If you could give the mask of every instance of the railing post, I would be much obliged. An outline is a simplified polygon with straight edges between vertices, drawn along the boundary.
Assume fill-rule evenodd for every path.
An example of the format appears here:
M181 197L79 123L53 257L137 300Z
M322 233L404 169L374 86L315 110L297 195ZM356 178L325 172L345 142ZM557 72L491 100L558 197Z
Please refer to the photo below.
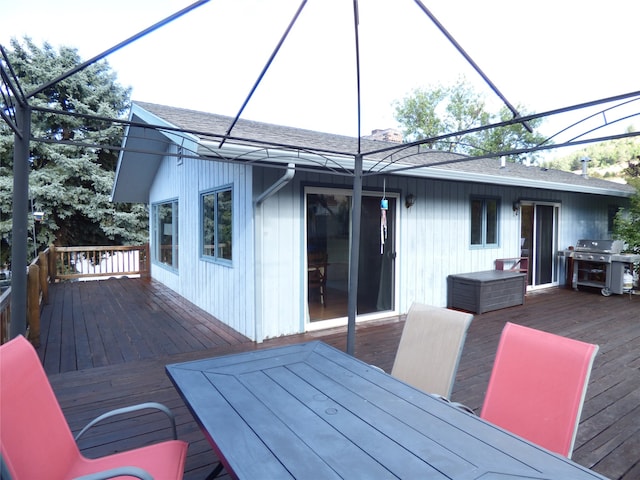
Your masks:
M57 273L57 255L55 245L51 244L49 247L48 262L48 270L51 282L55 284Z
M48 255L41 251L38 256L38 264L40 268L39 275L39 286L42 293L44 304L48 303L48 270L49 272L48 263Z
M34 264L28 266L27 285L27 319L29 327L28 338L31 343L36 347L39 347L40 343L40 289L39 284L40 268Z
M149 243L145 243L144 246L143 250L144 256L144 274L141 270L141 274L143 274L145 278L149 278L150 276L151 263L150 258L150 247Z

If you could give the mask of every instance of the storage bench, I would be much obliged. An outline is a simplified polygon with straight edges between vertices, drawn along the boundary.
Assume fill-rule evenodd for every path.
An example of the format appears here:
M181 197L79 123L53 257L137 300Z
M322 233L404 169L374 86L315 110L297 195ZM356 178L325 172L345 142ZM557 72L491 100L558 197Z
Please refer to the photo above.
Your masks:
M481 314L486 312L523 304L524 298L526 275L517 271L499 270L486 271L448 275L448 307L461 309Z

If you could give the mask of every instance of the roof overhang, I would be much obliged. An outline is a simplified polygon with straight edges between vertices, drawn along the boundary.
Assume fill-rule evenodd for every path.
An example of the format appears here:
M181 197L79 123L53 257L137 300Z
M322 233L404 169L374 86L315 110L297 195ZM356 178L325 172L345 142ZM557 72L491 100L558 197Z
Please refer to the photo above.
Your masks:
M182 147L182 156L209 161L219 161L286 169L292 162L298 170L305 169L347 176L352 176L355 165L355 155L327 153L314 149L305 149L298 147L277 146L227 140L221 147L219 140L204 139L200 136L185 131L134 103L132 108L119 159L112 196L114 202L148 203L151 185L163 158L169 155L178 155L176 146ZM574 183L526 177L510 174L508 170L486 173L455 168L456 162L469 160L461 156L453 157L442 165L418 165L400 160L395 162L381 161L380 157L372 158L365 153L363 159L364 176L379 175L392 175L448 181L477 183L578 193L627 198L635 195L632 189L616 188L614 183L597 181L592 186L584 181Z
M129 124L126 128L115 175L115 179L111 197L112 202L148 203L151 185L162 160L170 151L173 145L183 145L187 149L194 149L198 139L192 135L176 132L174 126L151 113L133 104L129 119ZM161 130L155 126L165 126L171 130ZM144 124L153 125L155 128L146 128Z
M604 188L596 186L577 185L568 183L545 181L506 176L500 177L493 175L451 170L449 169L439 169L435 167L422 167L406 172L409 176L415 177L488 184L559 191L620 197L629 197L633 196L633 192L624 191L613 188Z
M605 188L598 186L581 185L552 181L547 181L517 177L501 176L427 166L417 166L404 163L387 164L381 163L379 159L370 160L365 157L363 161L363 171L370 172L377 168L384 167L384 172L378 169L378 174L385 174L419 178L476 183L571 192L618 197L631 197L634 193L612 188ZM353 156L322 155L310 152L281 150L272 148L261 148L252 146L227 144L221 149L217 151L217 142L204 141L199 143L197 151L200 156L215 160L216 156L222 159L234 159L251 162L268 161L285 167L290 163L295 163L297 167L326 168L339 169L343 171L352 172L355 165L355 160Z

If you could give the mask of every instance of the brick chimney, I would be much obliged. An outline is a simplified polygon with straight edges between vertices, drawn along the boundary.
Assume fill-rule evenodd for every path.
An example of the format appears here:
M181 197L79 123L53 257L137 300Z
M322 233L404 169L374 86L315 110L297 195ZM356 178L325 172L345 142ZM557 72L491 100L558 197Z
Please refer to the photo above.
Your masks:
M401 132L397 130L392 128L386 129L374 129L371 134L367 136L363 136L364 139L383 141L397 143L402 143L402 136Z

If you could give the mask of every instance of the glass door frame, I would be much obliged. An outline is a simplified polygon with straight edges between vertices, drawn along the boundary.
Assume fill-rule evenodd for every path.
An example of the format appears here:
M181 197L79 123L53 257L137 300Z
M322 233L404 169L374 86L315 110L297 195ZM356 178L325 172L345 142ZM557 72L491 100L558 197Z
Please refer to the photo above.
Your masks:
M533 207L532 230L531 235L533 241L529 248L529 270L531 273L531 282L527 287L528 290L535 290L559 285L559 261L557 253L559 248L559 229L561 214L561 203L552 201L520 200L520 220L519 237L522 238L522 207ZM551 282L542 284L537 284L538 280L538 272L536 267L539 253L538 237L537 206L549 206L553 208L552 230L551 265Z
M307 270L308 260L308 248L307 199L310 194L344 195L349 197L353 200L353 190L348 188L309 186L303 187L303 203L302 248L303 292L304 327L305 331L311 331L347 325L348 319L346 310L344 316L322 320L311 321L309 313L309 295ZM396 255L393 265L393 285L392 299L393 309L364 314L358 314L356 321L360 322L385 318L398 314L399 285L398 276L399 268L398 255ZM396 218L394 228L389 230L394 232L393 243L397 254L399 243L399 233L401 196L399 192L391 192L387 191L385 195L387 199L395 199L395 210L392 218ZM383 192L376 190L362 190L362 196L383 199ZM349 208L349 249L351 245L352 225L352 208Z

